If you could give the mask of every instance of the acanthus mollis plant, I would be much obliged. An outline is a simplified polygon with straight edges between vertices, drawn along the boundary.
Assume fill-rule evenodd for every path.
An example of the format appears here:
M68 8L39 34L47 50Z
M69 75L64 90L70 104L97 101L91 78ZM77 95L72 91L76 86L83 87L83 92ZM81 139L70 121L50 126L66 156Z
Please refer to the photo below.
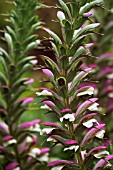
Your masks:
M0 156L0 169L9 170L21 170L30 169L30 170L43 165L48 160L48 156L49 148L43 148L39 147L37 134L40 130L40 119L33 120L29 122L24 122L20 125L20 119L23 114L27 110L28 106L34 99L33 97L22 97L29 89L29 85L35 80L32 78L25 78L25 72L30 71L37 62L36 56L30 56L30 51L37 47L38 43L37 36L34 32L41 27L41 23L36 14L37 9L41 7L40 3L34 0L16 0L12 3L14 4L14 8L9 16L8 20L9 24L4 31L4 38L3 38L6 43L7 47L6 48L0 47Z
M41 57L45 63L45 68L42 69L42 72L48 77L48 81L52 83L53 87L52 90L44 87L40 89L40 92L36 92L38 96L44 96L41 98L43 104L40 108L47 110L48 115L52 112L57 121L49 122L42 122L47 127L42 130L41 134L47 134L47 141L52 143L54 147L58 148L61 147L62 151L67 155L67 159L62 159L61 154L55 156L60 158L59 159L49 163L48 166L52 167L52 170L71 169L76 170L74 169L86 170L90 169L95 170L100 170L108 168L112 166L110 162L113 157L107 150L107 145L103 138L105 131L105 124L97 121L95 117L97 114L99 104L97 102L98 99L93 97L94 92L94 88L90 85L82 85L84 84L92 79L92 68L84 67L84 63L87 63L89 57L92 57L89 48L92 45L88 43L88 39L90 38L91 34L95 32L95 28L99 26L99 23L91 23L90 16L92 15L91 10L94 7L102 5L102 0L87 1L83 0L80 1L74 0L67 1L59 0L59 5L57 6L59 10L57 14L58 19L61 25L62 39L52 31L47 28L42 28L49 34L51 38L49 38L51 45L52 49L55 54L55 61L46 56L41 55Z

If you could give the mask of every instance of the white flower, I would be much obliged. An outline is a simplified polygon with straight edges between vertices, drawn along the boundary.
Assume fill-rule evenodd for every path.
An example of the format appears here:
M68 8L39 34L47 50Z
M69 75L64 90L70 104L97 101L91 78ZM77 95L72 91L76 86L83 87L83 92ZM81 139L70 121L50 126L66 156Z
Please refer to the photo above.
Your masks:
M46 105L41 106L40 109L44 109L51 110L51 108L45 104Z
M94 154L94 157L99 158L99 159L105 156L105 155L109 155L109 152L107 151L102 151L96 154Z
M54 138L50 137L47 139L47 142L56 142L56 140Z
M58 167L54 167L50 170L60 170L65 166L56 166Z
M41 131L40 126L41 125L37 124L34 126L30 126L29 130L32 131L40 132Z
M44 133L48 134L52 132L51 131L55 128L44 128L44 129L40 131L40 135L43 135Z
M40 155L41 151L39 148L33 148L29 153L28 155L34 157L32 158L36 158L37 155Z
M100 139L102 139L104 136L105 130L100 130L102 131L97 132L95 136Z
M72 145L72 146L65 148L64 151L71 150L75 150L76 153L77 149L78 151L79 145L74 146L76 145Z
M107 76L108 79L113 79L113 73L109 74Z
M98 124L99 124L96 119L91 119L83 123L83 127L84 126L88 128L90 128L94 125L92 124L96 122Z
M60 118L60 120L62 123L64 119L69 120L69 122L73 122L75 119L74 115L72 114L67 114Z
M94 111L98 111L98 107L97 107L99 104L95 102L87 108L89 109L87 110Z
M111 98L113 98L113 93L109 93L108 96Z
M20 170L20 167L17 167L12 170Z
M48 156L49 154L50 153L45 153L45 154L39 157L38 160L42 162L48 162L49 160Z
M29 143L32 143L33 140L32 137L28 136L26 140L28 144Z
M53 96L53 94L47 90L43 90L42 92L36 92L37 96Z
M90 95L94 94L94 88L92 87L90 87L86 90L82 91L77 94L77 96L88 95L86 94Z
M17 143L16 139L12 139L6 142L4 142L4 145L5 147L9 145L16 144Z

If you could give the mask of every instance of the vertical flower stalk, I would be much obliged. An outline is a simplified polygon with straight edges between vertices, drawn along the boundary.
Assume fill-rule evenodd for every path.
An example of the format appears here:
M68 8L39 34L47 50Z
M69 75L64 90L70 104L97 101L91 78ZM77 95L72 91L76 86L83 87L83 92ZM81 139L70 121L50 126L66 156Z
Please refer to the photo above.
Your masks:
M41 88L41 92L37 92L37 96L44 96L43 104L41 108L53 113L59 123L51 122L45 122L42 124L48 127L42 130L42 134L46 133L48 136L47 141L51 142L56 146L59 142L62 146L63 150L70 158L67 160L57 160L49 163L48 166L55 166L59 170L60 170L64 167L67 169L78 169L82 170L93 169L97 170L98 164L95 168L95 163L101 158L103 158L109 154L109 152L105 150L106 148L102 143L102 138L104 137L105 129L104 131L105 124L100 123L95 119L98 109L98 105L97 100L99 99L93 97L94 92L94 88L89 85L83 85L83 83L88 82L91 77L92 72L92 68L84 67L84 63L87 63L89 57L91 57L89 50L91 44L87 43L91 35L90 34L95 32L95 28L99 26L99 23L92 23L90 19L91 13L91 8L102 5L102 0L87 1L90 3L86 3L86 1L80 0L81 1L71 0L66 3L62 0L59 1L57 16L59 22L61 26L62 35L62 39L52 31L47 28L43 28L51 37L50 41L53 52L54 51L56 58L56 62L46 56L41 56L42 60L44 60L46 66L42 70L52 84L54 89L51 90L47 88ZM103 163L102 168L107 167L107 165ZM55 168L51 168L54 170Z
M14 8L9 16L8 22L11 23L4 29L4 40L7 45L6 49L0 47L0 64L1 68L0 73L0 131L1 135L0 140L0 155L1 153L0 162L0 169L11 170L16 169L20 170L29 169L31 170L36 164L38 165L42 161L46 159L48 154L49 148L42 149L37 148L38 139L35 133L40 131L40 127L39 125L40 121L39 119L29 122L25 122L20 125L19 120L22 114L27 110L28 106L34 99L33 97L27 97L21 98L22 94L28 90L29 84L33 83L34 79L30 78L26 78L24 74L32 68L37 61L35 56L30 56L30 51L37 47L38 43L37 36L34 32L41 27L40 25L41 23L37 17L36 12L41 6L37 1L33 0L16 0L12 3L14 4Z

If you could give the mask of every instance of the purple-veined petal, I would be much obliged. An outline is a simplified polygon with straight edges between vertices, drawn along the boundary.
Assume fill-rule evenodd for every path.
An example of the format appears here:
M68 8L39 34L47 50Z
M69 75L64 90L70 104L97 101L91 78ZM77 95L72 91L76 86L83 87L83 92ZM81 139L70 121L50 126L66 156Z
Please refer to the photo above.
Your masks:
M63 113L68 112L72 111L71 110L70 108L66 108L60 111Z
M77 144L79 143L75 140L68 140L64 143L67 145Z
M54 78L54 76L52 72L48 69L42 69L43 73L45 74L50 78Z
M31 103L34 99L33 97L27 97L29 98L24 98L20 100L21 105L24 106L25 106Z
M64 164L68 165L71 165L75 163L73 161L65 160L57 160L49 163L48 164L47 166L51 166L60 165L66 165Z
M85 13L82 15L86 18L91 16L93 14L90 12L86 13Z
M17 167L18 167L19 164L16 162L15 162L8 164L5 168L5 170L12 170Z

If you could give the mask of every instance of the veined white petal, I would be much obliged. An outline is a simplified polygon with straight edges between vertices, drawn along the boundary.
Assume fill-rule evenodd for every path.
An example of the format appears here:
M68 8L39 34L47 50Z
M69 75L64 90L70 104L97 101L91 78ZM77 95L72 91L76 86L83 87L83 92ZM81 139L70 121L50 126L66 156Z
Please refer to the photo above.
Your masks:
M69 120L69 122L73 122L75 119L74 115L72 114L67 114L60 118L60 120L62 123L64 119Z
M50 170L60 170L65 166L55 166L57 167L54 167Z
M62 151L73 150L75 150L76 153L77 149L78 151L79 145L73 145L71 146L66 148Z
M44 109L51 110L51 108L45 104L46 105L41 106L40 109Z
M53 96L53 94L47 90L43 90L42 92L36 92L37 96Z
M48 134L55 128L45 128L40 131L40 135L43 135L44 133Z
M96 119L91 119L83 123L83 127L84 126L88 128L90 128L94 125L92 124L96 122L98 124L99 124Z
M111 98L113 98L113 93L109 93L108 96Z
M77 94L77 96L87 95L91 95L94 94L94 89L95 88L91 87L86 90L82 91Z
M89 109L87 110L94 111L98 111L98 107L97 107L99 104L95 102L87 108Z
M102 131L97 132L95 136L100 139L102 139L104 136L105 130L100 130Z
M101 151L101 152L94 154L94 157L98 158L102 158L107 155L109 155L109 152L107 151Z

